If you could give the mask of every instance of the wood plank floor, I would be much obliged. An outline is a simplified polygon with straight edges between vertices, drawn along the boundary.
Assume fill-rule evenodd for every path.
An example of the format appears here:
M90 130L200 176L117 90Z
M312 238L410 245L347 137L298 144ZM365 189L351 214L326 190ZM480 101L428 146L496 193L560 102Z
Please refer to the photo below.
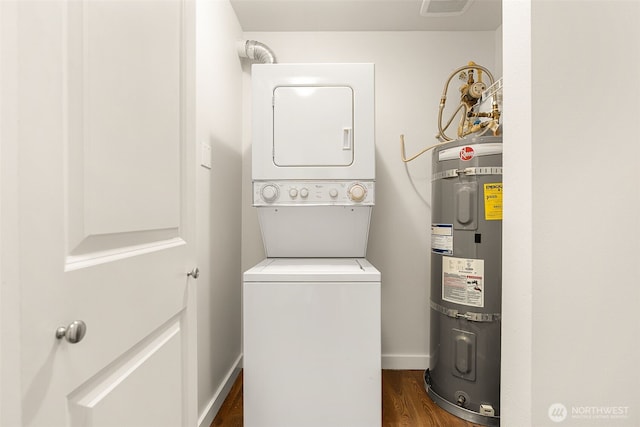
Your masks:
M423 384L423 371L391 370L382 370L382 389L383 408L382 427L479 427L479 425L467 422L452 415L435 405L425 392ZM242 376L241 372L232 388L229 394L210 427L243 427Z

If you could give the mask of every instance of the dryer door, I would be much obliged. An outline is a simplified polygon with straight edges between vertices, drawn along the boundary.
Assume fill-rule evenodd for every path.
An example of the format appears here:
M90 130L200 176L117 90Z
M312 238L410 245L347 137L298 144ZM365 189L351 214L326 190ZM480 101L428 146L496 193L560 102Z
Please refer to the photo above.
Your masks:
M273 98L273 161L278 167L348 166L353 163L353 89L346 86L325 87L305 86L279 86L274 89Z

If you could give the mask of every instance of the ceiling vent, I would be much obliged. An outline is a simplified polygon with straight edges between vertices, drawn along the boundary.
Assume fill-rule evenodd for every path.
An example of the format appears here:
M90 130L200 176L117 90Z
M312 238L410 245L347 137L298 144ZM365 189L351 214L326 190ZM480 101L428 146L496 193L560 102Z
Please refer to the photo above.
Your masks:
M437 17L456 16L464 14L474 0L423 0L420 12L420 16L431 17Z

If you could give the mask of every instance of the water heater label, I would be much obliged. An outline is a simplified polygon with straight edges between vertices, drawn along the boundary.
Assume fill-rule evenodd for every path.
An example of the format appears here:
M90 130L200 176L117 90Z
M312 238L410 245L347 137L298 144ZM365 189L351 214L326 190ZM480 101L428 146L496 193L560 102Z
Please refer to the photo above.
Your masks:
M431 244L432 252L447 255L453 255L453 224L432 224L431 229Z
M454 303L476 307L484 307L484 260L480 259L470 259L450 257L444 256L442 263L442 299Z
M502 191L503 187L501 182L497 183L484 183L484 194L485 220L502 220Z

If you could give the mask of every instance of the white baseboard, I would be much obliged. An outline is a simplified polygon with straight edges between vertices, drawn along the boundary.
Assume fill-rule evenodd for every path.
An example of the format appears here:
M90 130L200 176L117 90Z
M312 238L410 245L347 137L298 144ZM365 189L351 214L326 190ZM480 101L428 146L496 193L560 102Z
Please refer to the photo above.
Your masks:
M209 427L212 423L214 419L231 389L242 368L242 354L238 356L235 362L214 394L211 400L201 415L198 420L198 427Z
M414 354L382 354L382 369L399 370L423 370L429 368L430 364L430 358L428 355Z

